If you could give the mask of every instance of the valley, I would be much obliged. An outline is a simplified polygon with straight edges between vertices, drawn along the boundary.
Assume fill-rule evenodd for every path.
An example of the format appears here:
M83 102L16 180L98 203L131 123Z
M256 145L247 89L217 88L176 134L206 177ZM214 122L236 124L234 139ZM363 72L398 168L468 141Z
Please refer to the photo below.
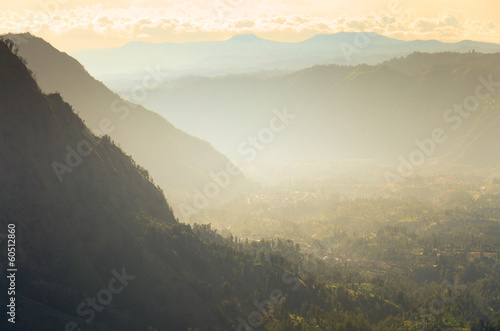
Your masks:
M7 31L0 39L0 282L1 330L238 331L380 331L433 330L500 331L500 44L492 42L498 25L482 22L473 42L450 30L471 28L476 22L470 19L461 23L449 11L444 21L413 20L411 33L396 32L418 12L406 8L398 18L379 17L372 31L352 31L366 23L343 18L336 21L344 29L336 32L318 21L313 33L305 29L300 41L290 29L295 24L314 24L306 18L263 18L261 22L213 20L209 25L227 24L212 40L187 18L169 21L169 28L179 23L171 39L156 25L168 21L164 16L154 21L140 16L157 9L142 1L129 8L135 16L124 20L127 10L114 11L112 1L93 8L73 8L69 16L59 1L50 3L57 10L44 29L27 28L17 32ZM61 25L81 20L85 12L104 12L117 15L112 19L97 16L91 24L80 23L70 39ZM264 21L280 27L280 33L269 39L258 33ZM216 5L222 15L244 3L220 1ZM121 24L120 33L110 37L114 24ZM429 39L433 30L441 31L438 40ZM132 21L142 29L123 29ZM99 26L99 37L86 36ZM82 49L68 48L81 42ZM173 9L193 7L186 3ZM60 26L57 33L45 30ZM386 24L392 31L379 31ZM478 38L487 30L490 37ZM3 19L0 29L11 21Z

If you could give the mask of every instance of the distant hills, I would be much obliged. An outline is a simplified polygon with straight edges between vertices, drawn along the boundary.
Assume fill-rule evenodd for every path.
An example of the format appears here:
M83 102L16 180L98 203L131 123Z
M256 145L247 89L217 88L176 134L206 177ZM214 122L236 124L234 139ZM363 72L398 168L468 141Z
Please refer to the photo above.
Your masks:
M159 66L165 79L186 75L205 76L213 76L229 74L239 74L260 73L273 74L294 71L317 65L327 64L354 65L363 63L374 64L396 57L404 56L416 51L425 52L468 52L474 50L478 52L500 52L500 45L480 42L468 41L453 43L446 43L434 40L425 40L405 41L393 39L374 33L355 33L342 32L334 34L321 34L299 43L277 42L263 39L251 34L237 35L225 41L178 43L165 43L155 44L144 42L132 42L117 48L86 50L71 52L70 54L83 64L90 73L114 89L118 89L126 85L121 80L129 78L131 74L138 74L141 79L146 68Z
M421 169L433 169L452 165L490 167L494 168L500 164L500 153L495 143L500 137L500 54L448 53L415 53L376 65L340 66L336 65L316 66L286 75L268 78L240 75L211 78L193 77L179 80L174 84L164 84L150 93L144 104L162 114L180 128L209 141L219 150L239 162L250 173L256 168L268 166L276 177L299 165L310 164L321 164L335 170L334 163L349 160L362 160L396 168L400 163L400 157L407 158L417 149L416 140L423 141L430 138L434 129L439 128L445 131L447 138L426 156ZM276 110L285 110L294 116L290 121L290 125L269 137L268 129ZM248 137L259 137L256 144ZM162 108L166 103L170 107Z
M42 39L28 34L23 35L6 35L18 44L19 54L27 60L27 66L33 71L42 90L47 93L59 92L65 100L69 102L88 127L99 135L108 135L127 153L150 172L153 179L164 191L174 210L178 210L181 203L190 208L193 207L193 199L198 191L202 192L207 184L215 182L213 177L223 171L227 173L227 168L233 163L205 141L189 135L175 127L161 116L139 105L127 102L89 75L82 65L65 53L60 52ZM233 176L221 186L217 195L213 197L205 197L198 205L205 205L233 196L252 183L242 176ZM148 84L155 83L154 73L152 73Z
M28 66L35 72L42 88L47 91L58 91L71 102L90 128L98 128L104 117L111 119L116 128L110 135L128 153L147 169L164 190L177 211L179 199L192 205L194 188L202 190L207 183L214 182L211 174L218 173L225 168L230 159L238 161L247 173L258 178L311 174L309 170L295 171L304 165L322 168L313 176L319 176L338 168L334 163L355 160L395 168L417 148L415 141L428 138L434 128L446 128L448 139L426 157L422 169L434 169L446 166L479 166L493 170L500 160L490 143L495 140L498 90L491 91L487 100L479 100L478 110L463 118L459 130L451 127L457 122L454 104L462 105L484 78L499 81L500 56L496 53L484 54L498 50L498 45L465 41L457 43L444 43L437 41L401 41L375 34L340 33L329 35L318 35L300 43L280 43L262 39L254 35L237 35L226 41L182 44L171 43L155 44L132 42L120 48L88 51L99 58L99 65L108 70L131 70L121 72L119 94L157 112L173 124L139 106L127 103L89 75L77 61L37 38L20 46L20 54L28 59ZM318 65L284 74L277 67L266 74L237 74L241 68L272 68L267 66L276 54L307 61L304 66L317 63L316 58L325 54L325 44L353 51L352 56L365 56L373 63L391 57L379 64L338 65L334 64ZM282 113L286 110L294 116L285 130L264 137L265 143L254 147L249 139L267 130L277 111ZM245 178L234 177L236 181L217 195L222 199L236 194L251 185ZM171 79L176 73L165 71L164 63L182 63L197 75ZM218 77L201 77L207 73L190 59L206 59L209 52L214 62L206 67L218 71ZM123 106L130 108L130 115L122 122ZM281 58L274 64L285 65L288 60ZM294 60L290 69L303 65ZM214 148L192 136L201 138L211 143ZM288 52L276 52L290 47ZM145 72L129 73L137 69Z
M15 299L17 310L15 330L186 330L190 329L217 330L235 330L242 319L255 309L253 301L267 299L272 288L284 287L281 275L291 265L282 257L266 264L256 263L254 257L226 245L211 243L201 238L192 228L177 221L159 188L152 183L145 169L138 165L107 137L101 139L93 135L68 103L58 94L43 94L25 65L0 40L0 226L5 232L9 223L15 225L17 274ZM285 315L298 312L304 301L325 305L317 291L298 284L299 290L287 294L287 308L281 308ZM0 268L0 288L10 288L6 268ZM0 294L1 311L5 316L8 290ZM6 240L2 240L0 258L7 262ZM57 169L69 169L62 183L55 174ZM12 325L2 317L0 328L7 331Z
M11 44L0 42L0 261L13 261L3 232L15 225L16 305L16 330L246 330L250 329L283 330L376 330L454 327L477 329L498 327L498 244L498 178L469 182L479 166L498 172L500 161L498 146L500 135L500 54L416 53L377 65L319 66L268 79L252 77L192 78L157 87L151 101L168 102L175 111L190 110L192 129L209 128L214 137L236 147L235 156L255 155L253 167L266 159L342 160L355 158L390 159L401 155L411 162L428 167L442 164L471 166L468 176L439 180L415 179L407 185L430 197L349 198L329 190L297 191L242 198L236 203L199 217L207 222L226 213L249 231L285 227L270 239L253 240L217 234L209 225L183 225L142 162L165 166L165 184L177 194L190 189L188 180L212 180L219 161L228 161L206 143L177 129L153 112L124 101L89 76L78 62L39 39L32 39L19 50L30 59L19 58ZM447 300L434 294L445 293L452 297L440 313L414 315L419 310ZM11 270L0 268L0 289L12 288ZM316 233L303 245L279 236L296 231L298 237ZM1 290L0 303L4 317L12 294ZM347 221L361 228L361 235L343 226ZM452 294L449 284L453 276L461 291ZM0 320L1 331L13 328L5 318ZM316 217L293 221L314 211ZM125 146L142 160L138 163ZM57 89L60 93L46 93L46 89ZM396 171L409 172L405 164ZM311 224L311 231L297 232Z

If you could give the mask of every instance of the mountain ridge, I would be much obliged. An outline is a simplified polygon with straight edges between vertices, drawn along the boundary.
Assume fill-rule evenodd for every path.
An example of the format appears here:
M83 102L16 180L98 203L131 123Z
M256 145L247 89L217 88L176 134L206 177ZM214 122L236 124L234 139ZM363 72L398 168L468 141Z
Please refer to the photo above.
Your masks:
M219 76L229 74L253 74L278 72L278 73L295 71L316 65L328 64L355 65L363 63L376 64L397 57L407 55L415 51L430 52L458 51L463 52L474 50L480 52L500 52L500 45L481 42L464 42L448 43L435 40L400 40L388 37L372 32L339 32L330 34L319 34L300 42L281 42L264 39L253 34L235 35L224 41L211 41L180 43L136 43L114 48L75 51L69 53L80 61L95 77L104 78L107 85L111 75L118 75L125 72L136 73L144 72L144 68L152 64L162 67L167 77L176 77L186 75Z
M190 44L220 42L237 41L247 41L251 42L258 41L263 41L284 44L298 44L313 41L339 39L346 42L345 37L354 37L362 35L389 41L396 43L427 42L444 44L455 45L453 44L471 43L485 45L495 45L500 46L500 44L466 39L453 42L445 42L434 39L421 39L403 40L385 36L375 32L348 32L340 31L342 32L317 34L304 40L295 42L279 41L260 37L254 33L247 33L235 34L227 39L221 40L200 41L182 42L163 42L133 41L128 42L120 46L105 48L90 49L89 51L101 49L116 49L121 48L127 45L134 44L162 45L165 44ZM75 50L68 53L78 53L86 50Z
M364 159L375 161L382 166L397 162L399 156L411 153L416 147L414 141L429 136L431 129L438 127L449 128L449 123L443 119L448 110L463 103L466 96L474 97L474 91L485 80L500 81L500 54L462 53L426 53L416 52L405 57L392 59L378 65L365 64L354 66L328 65L317 66L275 77L259 78L252 76L232 76L179 80L177 85L164 86L152 94L146 104L153 109L159 109L156 104L169 103L172 110L167 114L176 126L188 128L185 115L203 117L203 125L189 125L189 131L210 141L220 150L249 168L253 165L244 161L246 157L234 152L245 138L259 131L263 124L272 117L272 110L287 106L290 113L297 114L297 119L259 154L259 162L269 162L281 170L286 163L277 160L289 160L288 164L299 162L311 162L319 164L330 164L341 160ZM478 125L482 128L487 128L478 122L483 111L493 115L500 91L491 92L491 100L478 102L478 110L463 121L463 129ZM439 158L441 152L450 147L452 139L460 139L461 131L452 129L447 142L440 145L434 157ZM470 154L466 153L454 163L476 164ZM223 137L218 134L223 128L238 127ZM469 148L484 152L484 148L476 144ZM493 162L497 157L481 158Z
M29 330L83 329L88 330L184 330L196 328L208 330L237 329L241 319L254 309L252 301L258 298L257 290L283 286L281 276L285 267L290 269L290 263L281 257L272 263L256 264L254 256L233 248L238 246L217 235L208 227L199 227L196 232L189 226L177 221L162 192L148 177L145 171L105 135L93 148L88 139L99 139L89 132L81 119L59 94L43 94L23 62L0 41L0 171L0 225L4 230L10 224L15 226L17 242L15 263L19 268L16 280L16 329ZM297 312L304 300L322 305L326 304L316 291L303 286L286 297L290 312ZM81 163L70 165L74 170L60 183L53 171L52 164L67 154L68 146L80 154ZM0 271L0 287L9 288L8 271L4 267ZM5 313L8 299L7 291L1 291L0 302ZM220 244L200 238L202 229L205 234L218 240ZM4 317L0 322L0 329L10 329L9 323ZM7 261L7 250L3 241L0 257ZM72 161L77 157L73 152Z
M52 93L58 91L78 112L89 128L100 135L109 135L129 154L148 170L153 178L162 188L177 211L181 204L193 205L192 199L197 189L203 191L205 184L213 182L213 175L227 170L232 164L230 160L215 149L207 142L187 134L183 131L176 128L168 121L160 115L141 106L124 100L90 75L80 63L65 53L60 52L42 39L32 36L25 43L19 42L28 36L18 35L7 35L6 37L18 42L19 54L27 60L27 65L36 75L39 85L45 92ZM232 176L228 185L220 189L220 194L208 202L216 203L218 199L223 200L228 196L233 196L252 183L243 176ZM146 87L159 82L158 72L152 67L145 85L138 85L139 90L147 94L153 89Z

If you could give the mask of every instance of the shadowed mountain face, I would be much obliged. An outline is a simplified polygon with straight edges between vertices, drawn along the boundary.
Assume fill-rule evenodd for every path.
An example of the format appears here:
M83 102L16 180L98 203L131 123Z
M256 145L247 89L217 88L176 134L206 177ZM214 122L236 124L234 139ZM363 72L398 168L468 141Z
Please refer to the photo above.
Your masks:
M280 169L291 168L296 164L315 163L329 164L340 161L358 159L371 160L381 165L400 165L400 159L425 152L425 160L416 162L421 166L469 165L490 166L500 163L500 153L493 145L500 133L498 118L500 83L500 54L416 53L403 58L398 58L378 65L340 66L318 66L283 76L265 79L248 76L228 76L217 78L192 78L180 80L175 84L165 84L152 92L143 104L161 113L177 126L212 143L216 148L237 161L246 170L264 165ZM271 138L268 130L277 110L282 113L286 111L290 124L281 130L274 130ZM444 136L439 142L429 143L435 129ZM160 110L162 104L170 104L168 109ZM201 118L201 122L193 122L191 118ZM257 137L255 142L247 137Z
M443 52L447 51L466 52L473 50L481 52L500 52L500 45L468 41L453 43L445 43L434 40L403 41L389 38L375 33L342 33L318 35L299 43L276 42L262 39L252 34L237 35L225 41L153 44L144 42L133 42L117 48L77 51L70 54L76 58L96 77L103 80L107 85L119 88L124 86L122 73L143 73L148 66L159 66L166 77L186 75L216 76L228 74L248 74L252 73L294 71L317 65L327 64L354 65L363 63L374 64L399 56L404 56L415 51L428 52Z
M17 42L0 38L0 262L0 330L110 330L125 331L216 330L297 330L364 331L429 329L500 330L500 149L500 53L415 53L374 65L319 65L282 75L230 75L219 77L186 77L164 83L155 68L133 84L126 96L152 106L175 124L138 105L127 102L92 78L77 61L32 35L8 35ZM208 209L208 201L221 200L251 186L234 166L201 138L208 139L253 175L266 174L275 183ZM256 55L260 47L274 48L274 43L245 34L219 44L256 62L267 60ZM310 55L322 56L324 42L344 43L361 34L320 35L305 42ZM177 204L191 200L191 209L205 209L183 225L172 208L172 200L182 212L193 213ZM371 43L363 48L396 47L402 43L370 33ZM231 56L224 61L237 69L239 60ZM26 59L17 56L16 42ZM173 127L178 125L199 139ZM170 197L168 203L159 184Z
M194 189L203 190L203 186L214 181L213 177L221 172L225 172L232 165L230 161L206 142L177 129L161 116L138 105L127 102L90 76L78 62L66 54L60 52L41 39L28 34L7 36L19 45L19 54L27 60L29 68L33 71L42 90L48 93L58 92L68 101L90 129L98 135L108 135L127 153L133 156L138 163L147 168L153 178L164 190L174 209L182 202L190 203ZM219 193L210 203L235 194L249 182L242 176L238 175L229 177L220 188ZM155 72L151 72L132 92L137 93L149 93L158 78Z
M178 223L159 189L148 180L146 172L106 137L101 139L88 133L86 126L59 94L43 94L21 60L10 52L4 42L0 42L0 227L7 230L7 224L15 224L17 239L16 264L19 268L16 293L17 313L16 330L74 330L80 327L84 330L148 330L148 326L160 330L185 330L190 327L208 330L234 330L238 323L236 317L246 315L241 310L251 306L251 293L256 289L283 286L280 276L286 262L255 268L253 258L225 245L209 244L198 237L189 226ZM289 304L297 309L303 301L318 302L318 298L308 290L299 290L290 295ZM66 167L68 172L61 183L54 174L54 168ZM0 287L9 288L6 268L1 268ZM7 291L3 291L0 300L5 315ZM7 250L2 242L0 258L7 262ZM2 319L0 328L5 329L7 321ZM225 300L224 310L219 305Z

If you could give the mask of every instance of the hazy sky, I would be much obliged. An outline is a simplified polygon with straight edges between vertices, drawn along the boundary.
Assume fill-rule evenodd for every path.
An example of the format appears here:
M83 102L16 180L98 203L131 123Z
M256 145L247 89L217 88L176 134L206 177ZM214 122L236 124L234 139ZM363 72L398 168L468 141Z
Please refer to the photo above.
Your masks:
M263 38L282 41L300 41L319 33L332 33L342 31L372 31L391 37L408 40L417 39L436 39L444 41L456 41L467 39L500 43L500 0L317 0L135 0L131 1L119 0L96 1L90 0L18 0L0 2L0 33L29 31L36 35L44 38L58 48L65 51L88 48L120 46L132 40L159 42L171 41L180 42L210 40L224 40L235 34L252 32Z

